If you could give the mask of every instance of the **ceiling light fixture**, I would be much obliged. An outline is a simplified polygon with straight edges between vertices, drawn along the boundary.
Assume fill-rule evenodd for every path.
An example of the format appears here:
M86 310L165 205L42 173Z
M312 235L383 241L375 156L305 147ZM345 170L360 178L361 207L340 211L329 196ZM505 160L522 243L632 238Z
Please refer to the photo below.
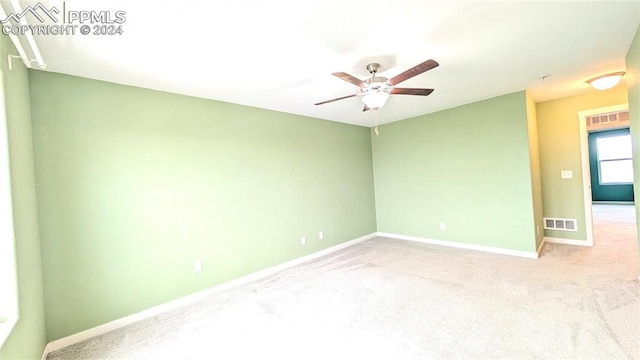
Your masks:
M387 89L380 87L378 88L371 88L362 98L362 102L369 108L373 110L377 110L383 106L384 106L390 95L388 91L384 91Z
M625 72L616 72L596 77L587 81L588 85L589 84L594 88L598 90L605 90L610 89L616 86L620 81L623 76L624 76Z

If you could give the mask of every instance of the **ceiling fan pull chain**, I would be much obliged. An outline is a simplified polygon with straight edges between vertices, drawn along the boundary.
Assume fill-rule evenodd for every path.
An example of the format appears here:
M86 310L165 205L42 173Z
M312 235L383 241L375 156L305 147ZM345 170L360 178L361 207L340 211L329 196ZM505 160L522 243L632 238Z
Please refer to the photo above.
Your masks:
M378 111L376 110L374 110L374 131L377 137L379 135L378 124Z

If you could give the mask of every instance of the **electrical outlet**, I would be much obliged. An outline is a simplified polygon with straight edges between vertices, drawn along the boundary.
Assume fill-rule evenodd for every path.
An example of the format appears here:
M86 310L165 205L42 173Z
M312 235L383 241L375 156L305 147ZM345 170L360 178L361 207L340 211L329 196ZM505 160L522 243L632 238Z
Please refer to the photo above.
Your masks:
M324 235L322 231L320 231L318 236L319 240L323 240L324 239Z
M445 230L446 228L446 224L444 223L440 223L440 230Z
M202 260L195 260L193 264L193 271L194 273L201 272L202 270Z
M302 236L300 240L301 244L304 245L306 244L306 237L304 236Z

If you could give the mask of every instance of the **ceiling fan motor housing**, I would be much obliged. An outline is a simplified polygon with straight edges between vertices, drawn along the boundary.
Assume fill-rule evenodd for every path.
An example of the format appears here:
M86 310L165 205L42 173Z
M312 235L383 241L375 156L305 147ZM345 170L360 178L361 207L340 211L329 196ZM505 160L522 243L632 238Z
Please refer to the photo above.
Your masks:
M361 88L362 93L367 93L371 91L375 91L377 92L381 91L388 92L393 88L387 84L387 78L383 77L373 77L363 81L366 85Z

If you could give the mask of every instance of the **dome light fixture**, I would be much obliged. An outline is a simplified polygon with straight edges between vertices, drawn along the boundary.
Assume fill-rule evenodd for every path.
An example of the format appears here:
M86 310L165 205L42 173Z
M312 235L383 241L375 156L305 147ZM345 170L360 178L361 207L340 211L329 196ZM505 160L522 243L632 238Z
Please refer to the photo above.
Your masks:
M382 88L377 88L371 89L362 97L362 102L369 108L373 110L377 110L383 106L388 99L390 94L386 89Z
M592 87L598 90L605 90L610 89L616 86L621 80L625 73L621 71L599 76L591 79L586 82L592 86Z

